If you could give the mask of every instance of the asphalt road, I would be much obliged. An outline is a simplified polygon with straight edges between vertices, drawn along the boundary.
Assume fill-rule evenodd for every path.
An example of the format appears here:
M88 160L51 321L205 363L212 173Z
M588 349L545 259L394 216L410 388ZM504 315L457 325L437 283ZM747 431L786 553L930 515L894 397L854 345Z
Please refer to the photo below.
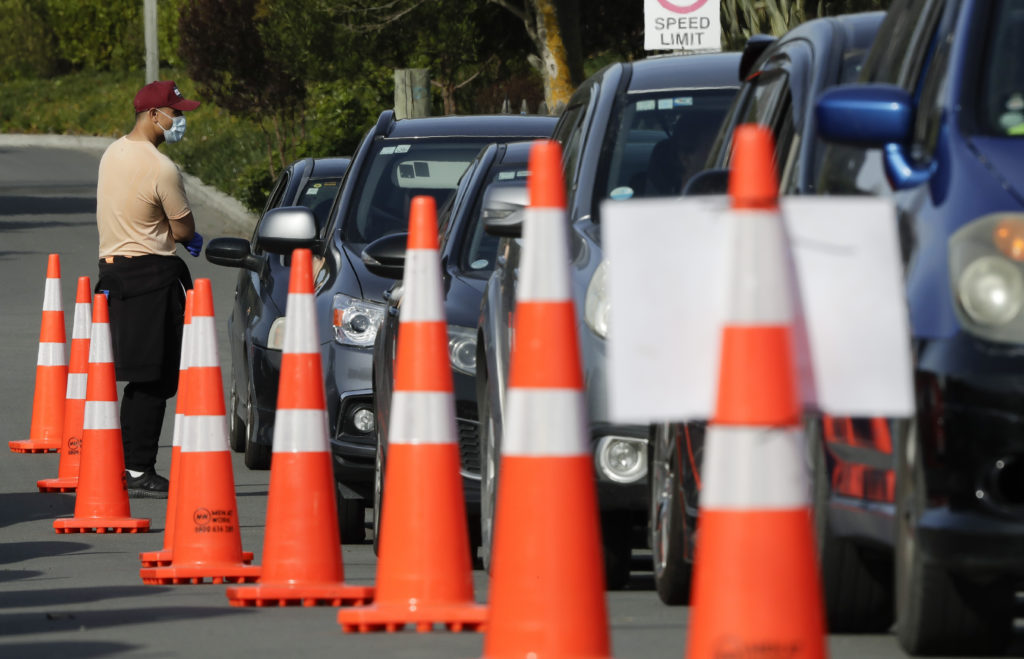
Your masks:
M242 609L229 607L221 585L143 586L138 573L138 552L161 548L165 501L132 499L132 515L152 519L153 533L55 535L51 520L73 514L73 494L38 494L34 481L57 475L58 455L16 455L7 450L6 441L27 437L30 420L40 314L47 253L61 253L63 302L69 338L77 276L96 277L95 178L100 143L75 139L46 141L0 136L0 365L0 525L0 658L161 657L284 657L289 656L472 657L481 655L482 635L471 633L344 634L337 624L333 607ZM608 594L609 624L615 657L675 658L683 656L689 609L660 604L649 573L637 572L628 590ZM248 471L236 453L234 473L243 545L260 559L269 472ZM192 178L188 186L200 232L208 239L223 235L248 236L252 222L233 201L204 189ZM226 319L237 273L180 251L195 276L212 279L222 359L226 357ZM903 657L893 636L830 636L831 657ZM372 585L376 569L371 544L343 546L347 582ZM166 419L157 470L168 473L173 400ZM475 571L476 597L486 602L487 575ZM637 565L647 565L649 558L636 556Z

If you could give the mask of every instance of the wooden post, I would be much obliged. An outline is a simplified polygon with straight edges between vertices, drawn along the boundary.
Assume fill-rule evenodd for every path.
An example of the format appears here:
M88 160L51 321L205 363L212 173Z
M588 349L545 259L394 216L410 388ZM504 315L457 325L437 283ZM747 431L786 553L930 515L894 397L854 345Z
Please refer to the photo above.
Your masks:
M157 0L144 0L143 10L145 51L146 83L153 82L159 78L159 60L157 30Z
M395 84L395 116L399 119L430 116L429 69L396 69L394 74Z

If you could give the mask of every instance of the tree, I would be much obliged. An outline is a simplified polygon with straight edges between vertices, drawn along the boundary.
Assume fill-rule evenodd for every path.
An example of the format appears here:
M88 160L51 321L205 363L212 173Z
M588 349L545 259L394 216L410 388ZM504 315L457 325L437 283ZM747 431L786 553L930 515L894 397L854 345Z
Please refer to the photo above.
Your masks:
M263 131L267 147L268 171L271 176L295 157L294 149L304 133L303 106L306 85L288 67L268 55L261 32L260 0L190 0L183 8L179 23L179 54L185 63L189 76L197 83L200 93L230 112L246 118Z
M755 34L768 34L780 36L805 20L830 15L887 8L892 0L722 0L721 9L721 17L723 29L723 47L728 50L742 49L748 38Z

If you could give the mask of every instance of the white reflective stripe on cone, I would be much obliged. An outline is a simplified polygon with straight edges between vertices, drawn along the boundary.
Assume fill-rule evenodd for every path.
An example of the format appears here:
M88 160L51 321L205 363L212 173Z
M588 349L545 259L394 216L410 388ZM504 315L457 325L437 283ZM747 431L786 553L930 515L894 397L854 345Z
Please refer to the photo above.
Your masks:
M65 344L61 343L47 343L41 342L38 347L37 362L37 366L63 366L67 365L65 354Z
M91 303L76 303L74 314L72 332L72 339L89 339L89 335L91 324Z
M216 341L216 334L215 319L210 316L192 316L192 332L190 338L190 349L191 357L188 363L188 367L219 367L219 362Z
M524 220L521 257L516 295L518 301L564 301L571 298L568 264L568 226L564 209L526 208Z
M120 430L119 420L118 403L115 401L86 401L84 412L83 430Z
M183 329L179 363L179 384L181 381L181 372L187 370L191 358L189 352L191 349L191 321L190 323L183 325Z
M404 290L399 312L400 322L428 322L445 321L444 306L441 287L441 276L438 250L430 249L408 249L403 272L403 282Z
M77 400L85 400L87 391L87 374L81 373L68 373L66 393L66 399Z
M328 425L326 411L319 409L278 409L275 414L273 436L273 453L324 452L329 451L328 434Z
M113 363L113 359L109 327L108 323L93 323L92 327L88 363Z
M60 292L60 280L57 278L46 278L44 289L43 311L63 311Z
M183 424L181 452L214 452L230 450L227 437L227 424L225 415L186 415Z
M175 413L174 422L172 433L172 446L181 447L182 445L182 436L183 432L185 415L181 413Z
M412 445L457 443L457 433L455 423L454 398L451 392L398 391L393 391L388 439L389 444L407 444Z
M730 258L736 259L727 272L728 304L726 308L726 322L732 324L783 325L790 324L793 319L793 267L785 225L777 211L733 210L727 217L730 229Z
M319 343L316 328L316 317L314 295L305 293L289 293L286 305L286 321L283 346L283 352L294 354L319 354Z
M701 474L703 486L700 493L700 509L761 510L788 510L810 507L809 461L802 432L799 428L775 428L740 426L709 425L706 433Z
M504 434L501 449L503 455L547 457L566 457L592 454L589 447L589 427L583 395L579 390L570 389L510 388L507 393Z

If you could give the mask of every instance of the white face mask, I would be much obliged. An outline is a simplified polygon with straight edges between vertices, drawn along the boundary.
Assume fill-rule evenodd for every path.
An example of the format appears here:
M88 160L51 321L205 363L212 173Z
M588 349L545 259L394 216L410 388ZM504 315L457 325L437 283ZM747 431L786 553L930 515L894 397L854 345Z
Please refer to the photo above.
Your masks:
M161 114L171 119L172 123L171 128L163 130L166 143L173 143L181 140L186 130L186 119L183 115L179 116L171 116L159 110L156 110Z

